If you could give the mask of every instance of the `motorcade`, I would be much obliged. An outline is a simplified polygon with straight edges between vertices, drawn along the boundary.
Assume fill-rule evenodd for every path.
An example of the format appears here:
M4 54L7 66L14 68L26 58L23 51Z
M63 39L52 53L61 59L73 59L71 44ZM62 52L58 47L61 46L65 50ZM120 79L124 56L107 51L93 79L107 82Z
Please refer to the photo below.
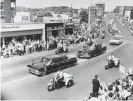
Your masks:
M49 92L55 90L55 89L59 89L64 86L68 87L66 88L73 86L74 83L73 76L67 73L63 73L63 79L57 82L55 79L55 77L52 78L48 84L47 89ZM57 85L57 83L58 83L58 84Z
M77 56L78 58L89 59L96 56L103 54L105 51L106 53L107 48L106 45L98 44L93 44L90 48L86 48L81 50L82 51L78 51Z
M123 43L122 39L123 41L123 36L119 35L116 35L109 41L110 45L119 45Z
M119 59L114 57L112 60L108 59L107 60L105 66L105 70L115 67L118 68L120 65L120 60Z
M69 57L65 56L67 55L49 55L51 56L41 57L38 59L37 59L36 63L33 59L32 62L32 64L28 65L27 64L28 70L28 72L34 74L38 76L42 76L52 72L56 71L60 69L64 69L75 65L77 62L77 61L76 57L71 57L73 58Z

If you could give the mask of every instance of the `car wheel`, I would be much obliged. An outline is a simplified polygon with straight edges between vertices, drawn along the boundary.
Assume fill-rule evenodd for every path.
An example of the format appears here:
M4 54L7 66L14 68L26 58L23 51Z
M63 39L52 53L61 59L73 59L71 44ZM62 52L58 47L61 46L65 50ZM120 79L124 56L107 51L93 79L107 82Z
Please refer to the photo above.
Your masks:
M47 72L45 68L43 72L42 71L42 76L46 75Z
M105 65L105 70L109 69L109 66L107 65Z
M116 67L119 67L120 66L120 62L118 62Z
M73 80L69 80L67 86L67 88L72 86L74 84Z

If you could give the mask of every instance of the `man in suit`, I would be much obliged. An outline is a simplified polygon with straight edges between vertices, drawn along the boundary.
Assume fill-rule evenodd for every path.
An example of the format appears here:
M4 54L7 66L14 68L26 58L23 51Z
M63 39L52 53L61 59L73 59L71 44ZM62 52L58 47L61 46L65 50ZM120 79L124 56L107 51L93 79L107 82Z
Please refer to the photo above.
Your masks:
M99 87L100 87L100 83L98 79L98 75L95 75L95 77L92 81L93 87L93 95L94 97L98 97Z

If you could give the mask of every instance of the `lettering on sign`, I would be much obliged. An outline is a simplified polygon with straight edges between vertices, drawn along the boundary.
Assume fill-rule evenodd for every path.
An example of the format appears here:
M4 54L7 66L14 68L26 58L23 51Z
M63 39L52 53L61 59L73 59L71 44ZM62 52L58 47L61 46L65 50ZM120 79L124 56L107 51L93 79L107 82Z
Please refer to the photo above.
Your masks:
M1 26L1 29L8 29L19 28L19 26Z

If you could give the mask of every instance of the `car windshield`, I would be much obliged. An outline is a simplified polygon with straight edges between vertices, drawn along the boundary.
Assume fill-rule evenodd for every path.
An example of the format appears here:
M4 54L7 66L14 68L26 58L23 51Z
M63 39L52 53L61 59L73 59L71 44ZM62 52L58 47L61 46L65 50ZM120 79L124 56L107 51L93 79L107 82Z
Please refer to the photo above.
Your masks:
M116 40L120 40L120 38L115 38L117 37L113 38Z
M91 46L90 49L90 50L94 50L95 46L95 44Z
M41 61L42 62L46 62L50 61L50 59L43 57Z

